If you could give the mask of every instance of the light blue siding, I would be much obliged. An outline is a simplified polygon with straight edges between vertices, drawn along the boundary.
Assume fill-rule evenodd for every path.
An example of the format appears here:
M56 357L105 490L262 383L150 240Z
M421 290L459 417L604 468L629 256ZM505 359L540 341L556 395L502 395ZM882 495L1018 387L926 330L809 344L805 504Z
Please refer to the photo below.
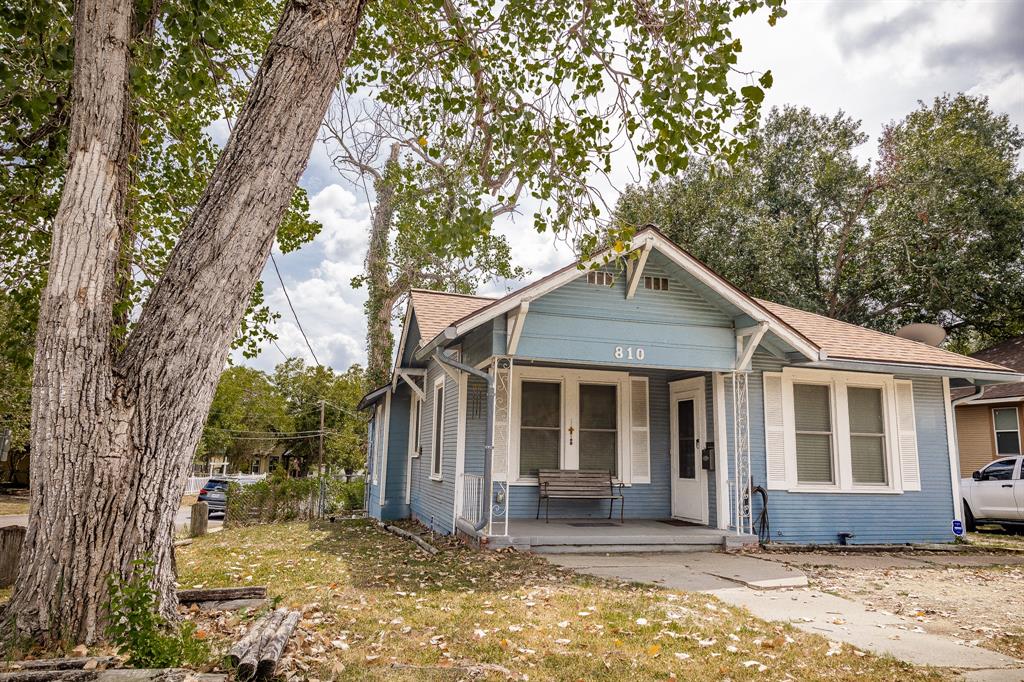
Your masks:
M668 390L668 381L672 378L678 378L678 374L660 370L630 371L631 376L648 376L651 437L651 484L634 484L624 489L625 505L624 509L626 518L663 519L671 516L670 484L670 452ZM556 501L551 501L550 514L552 518L571 518L608 517L609 501ZM511 518L534 518L537 510L538 490L537 485L510 485L509 504ZM616 502L615 517L620 512Z
M609 366L705 369L731 369L735 359L735 338L731 313L710 302L659 261L663 260L655 251L644 271L645 275L669 277L669 291L647 290L640 284L633 299L625 299L626 279L623 272L614 272L615 282L611 287L588 284L586 274L531 303L516 355L530 358L559 361L594 362ZM624 347L624 357L615 358L616 346ZM637 358L636 348L643 348L644 359ZM633 348L633 359L629 359L626 348Z
M411 402L411 391L406 384L400 383L396 392L391 399L387 449L387 467L385 471L385 493L383 506L377 498L380 518L387 520L405 518L409 517L409 507L405 501L409 428L409 413Z
M910 543L951 541L952 498L943 395L941 379L914 377L913 382L919 461L923 490L899 494L823 493L798 493L776 490L768 490L769 519L773 541L825 544L838 542L838 532L855 533L854 543ZM754 485L766 486L766 469L762 371L780 371L783 364L767 356L758 354L749 381L751 464ZM727 409L728 437L732 448L732 413ZM754 497L753 513L755 521L761 510L759 497ZM726 380L726 402L731 405L731 382Z
M426 393L421 422L421 435L422 455L412 461L412 478L411 511L413 516L425 525L439 533L451 533L453 526L454 486L456 461L459 400L457 383L450 378L435 360L431 360L427 368L426 380L424 385ZM442 469L442 480L435 480L430 477L433 447L434 397L434 381L439 376L444 376L444 395Z

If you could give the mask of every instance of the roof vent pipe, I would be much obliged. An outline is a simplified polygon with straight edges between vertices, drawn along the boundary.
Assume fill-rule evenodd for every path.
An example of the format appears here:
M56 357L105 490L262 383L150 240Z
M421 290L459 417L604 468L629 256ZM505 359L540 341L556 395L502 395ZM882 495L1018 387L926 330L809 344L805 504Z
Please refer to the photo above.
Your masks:
M481 511L481 518L471 527L474 533L479 533L487 523L488 515L483 511L490 507L493 494L492 471L493 431L495 390L494 383L494 377L490 374L456 360L441 350L436 350L434 356L439 362L487 381L487 407L485 427L484 464L484 480L483 485L485 506ZM456 524L458 525L461 519L457 519Z

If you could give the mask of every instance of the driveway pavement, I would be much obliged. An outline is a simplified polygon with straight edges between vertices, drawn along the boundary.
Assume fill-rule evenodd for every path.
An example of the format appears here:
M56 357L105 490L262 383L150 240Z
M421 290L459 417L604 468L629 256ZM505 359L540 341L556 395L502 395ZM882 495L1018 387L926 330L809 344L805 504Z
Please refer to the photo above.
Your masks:
M848 643L860 649L894 657L916 665L928 665L961 670L971 680L1024 680L1024 663L987 649L969 646L944 636L926 632L915 622L895 615L867 608L862 604L808 587L806 575L797 568L780 562L748 555L697 552L672 554L574 555L548 555L548 560L586 574L635 582L647 582L675 589L705 592L731 604L745 608L764 620L788 622L805 631ZM856 557L854 561L904 561L903 556L880 558Z

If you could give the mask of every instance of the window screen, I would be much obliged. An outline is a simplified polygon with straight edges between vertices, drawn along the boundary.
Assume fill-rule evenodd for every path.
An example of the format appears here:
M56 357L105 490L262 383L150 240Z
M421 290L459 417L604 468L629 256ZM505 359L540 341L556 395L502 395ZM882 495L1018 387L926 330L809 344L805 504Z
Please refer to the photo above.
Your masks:
M794 384L795 425L796 438L797 477L799 483L823 483L830 484L834 482L832 443L831 402L829 385Z
M561 384L550 382L523 381L521 385L520 452L519 473L523 476L536 476L539 469L556 469L560 467L561 443Z
M851 458L853 481L857 484L871 484L886 485L887 475L882 389L876 388L849 387L847 392L851 442Z
M617 387L612 385L579 384L580 412L579 449L579 466L580 470L608 471L614 476L618 476L617 467L618 456L617 407Z
M432 474L440 477L442 470L443 421L444 399L444 392L443 383L437 387L435 393L433 427L432 468Z

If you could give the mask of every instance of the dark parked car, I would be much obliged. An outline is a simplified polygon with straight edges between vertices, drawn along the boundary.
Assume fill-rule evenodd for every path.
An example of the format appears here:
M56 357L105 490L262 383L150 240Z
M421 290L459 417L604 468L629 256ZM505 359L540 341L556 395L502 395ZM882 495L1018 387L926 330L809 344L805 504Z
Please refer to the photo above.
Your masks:
M197 500L208 503L208 511L210 516L215 514L224 515L226 510L226 500L229 481L225 479L211 478L203 487L200 491Z

